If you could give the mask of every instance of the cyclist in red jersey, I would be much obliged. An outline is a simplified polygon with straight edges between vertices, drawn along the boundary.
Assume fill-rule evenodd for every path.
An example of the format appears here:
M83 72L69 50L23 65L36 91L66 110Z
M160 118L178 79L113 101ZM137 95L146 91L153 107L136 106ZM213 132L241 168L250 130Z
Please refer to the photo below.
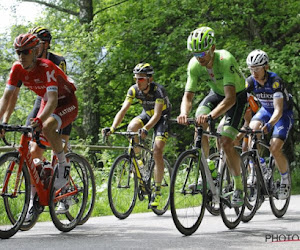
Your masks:
M0 103L0 118L2 118L7 109L10 105L10 102L14 101L12 97L15 89L19 87L20 81L27 87L43 98L39 111L36 117L31 119L31 126L42 131L50 143L53 150L57 155L59 162L57 179L55 181L55 188L58 189L64 186L68 181L70 166L67 162L64 153L60 135L55 131L65 127L69 124L76 118L78 111L77 99L75 95L76 88L72 82L59 67L49 60L38 58L39 48L38 46L40 41L36 35L30 34L21 34L14 40L14 46L19 58L12 66L7 84ZM34 153L32 152L33 157L36 157Z

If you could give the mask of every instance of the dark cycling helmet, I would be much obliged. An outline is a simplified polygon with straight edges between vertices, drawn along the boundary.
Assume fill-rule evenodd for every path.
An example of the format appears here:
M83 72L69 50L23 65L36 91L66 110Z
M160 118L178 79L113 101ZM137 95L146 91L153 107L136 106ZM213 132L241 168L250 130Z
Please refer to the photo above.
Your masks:
M39 40L37 36L33 34L28 33L26 34L21 34L15 38L14 45L15 49L18 50L22 50L31 49L35 47L39 44Z
M34 34L36 34L38 38L42 40L43 41L48 41L50 44L50 42L52 38L51 34L49 30L43 27L39 27L41 26L33 28L29 31L29 33Z
M250 67L263 66L263 65L268 64L269 60L268 56L265 51L259 50L253 50L248 56L246 62L249 68Z
M187 40L187 49L192 52L194 53L198 53L206 51L210 49L215 43L214 30L209 27L201 27L191 32Z
M137 64L133 70L133 73L136 74L146 74L150 76L155 73L154 72L153 67L148 63L141 63Z

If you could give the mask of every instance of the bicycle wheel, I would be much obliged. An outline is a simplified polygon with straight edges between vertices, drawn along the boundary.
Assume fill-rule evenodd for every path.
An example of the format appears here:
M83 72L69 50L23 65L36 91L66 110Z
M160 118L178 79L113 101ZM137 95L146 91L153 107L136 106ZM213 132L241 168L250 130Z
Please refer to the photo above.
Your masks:
M227 164L226 163L221 171L220 192L220 211L222 219L225 225L230 229L237 227L241 220L245 207L245 201L244 204L240 207L232 207L231 202L233 194L234 188L234 179L227 166ZM244 193L245 195L246 187L246 183L244 171L244 167L241 167L241 172L242 180L244 187ZM241 164L243 164L242 161Z
M68 159L71 166L70 169L70 179L67 185L60 190L56 190L54 187L55 178L52 179L51 184L51 189L49 203L49 208L51 217L54 224L59 231L67 232L75 228L78 223L80 222L84 211L86 207L86 203L88 194L87 175L87 171L84 160L82 162L82 158L75 154L67 154L66 157ZM65 210L61 211L61 202ZM54 175L55 176L58 169L56 167ZM74 218L70 220L68 218Z
M216 216L220 215L220 212L219 203L216 203L212 201L212 193L209 189L208 191L207 200L206 208L212 215ZM208 158L212 161L214 161L214 166L218 167L220 159L220 154L221 153L217 153L219 152L211 154Z
M247 182L247 188L245 204L245 210L242 217L242 221L245 222L249 222L254 216L259 207L260 203L263 199L261 196L261 185L259 181L256 177L258 176L256 172L256 168L254 165L255 160L254 160L252 152L246 152L241 155L241 159L244 164L246 177L247 180L250 179L249 183Z
M207 195L206 179L203 166L201 162L198 162L198 152L195 150L187 150L180 155L177 160L174 167L171 180L170 198L171 212L173 220L177 229L184 235L191 235L197 230L200 225L204 215L206 203Z
M120 219L124 219L128 217L132 211L134 207L136 202L138 189L137 180L136 174L129 155L128 154L124 154L117 157L111 168L109 175L108 184L108 194L109 204L113 213L116 217Z
M281 177L280 173L278 169L275 165L275 162L273 158L271 158L272 162L271 166L272 170L272 175L270 181L272 190L272 194L269 199L272 212L277 218L281 218L286 212L288 208L290 200L291 192L291 190L289 190L289 194L287 199L283 200L278 199L278 193L280 186ZM291 183L291 180L290 171L288 168L289 179L289 183Z
M5 239L12 237L21 227L26 215L28 208L30 200L30 177L25 162L22 167L22 171L20 176L18 178L17 174L19 167L19 152L10 152L5 154L0 157L0 198L1 196L0 209L1 213L0 220L0 238ZM18 186L16 186L16 180L19 178Z
M92 213L94 206L95 202L96 190L94 175L92 168L88 161L82 156L72 152L71 152L66 155L66 157L70 159L75 158L79 161L79 158L86 168L87 180L87 185L88 193L85 210L84 211L81 219L78 224L79 225L83 225L90 217ZM67 218L71 221L73 219L72 215L68 212L66 214Z
M171 167L167 159L165 157L164 160L164 176L161 185L161 195L162 195L159 206L157 207L153 207L151 208L155 214L159 215L163 215L168 209L170 200L170 192L171 172ZM151 186L153 190L155 186L154 175L154 168L155 166L154 161L151 168Z

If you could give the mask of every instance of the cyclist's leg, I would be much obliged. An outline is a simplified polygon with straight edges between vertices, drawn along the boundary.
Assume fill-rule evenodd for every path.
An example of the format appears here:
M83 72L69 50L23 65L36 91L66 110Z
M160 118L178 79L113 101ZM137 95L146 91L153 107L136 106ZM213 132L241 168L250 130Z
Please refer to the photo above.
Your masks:
M282 150L284 143L288 135L290 129L293 123L293 119L292 112L286 112L276 124L274 127L274 129L270 143L270 152L273 156L275 160L276 165L281 175L281 181L280 185L279 196L278 194L279 199L285 199L288 197L290 189L291 189L291 184L289 178L289 164L287 159Z
M226 116L224 125L221 132L220 144L226 156L227 163L230 170L233 175L234 181L234 192L232 201L232 205L239 206L243 204L244 199L243 194L243 189L244 191L243 185L241 173L242 173L241 168L241 163L240 156L234 147L234 141L238 133L238 129L241 125L243 121L244 114L246 110L246 106L245 106L247 99L246 97L247 95L245 91L244 91L237 94L236 98L236 102L234 106L226 112Z
M57 132L58 129L66 127L70 123L75 120L78 112L78 104L75 95L63 99L58 101L58 106L55 110L53 114L43 123L43 127L42 131L45 136L49 142L53 151L56 153L59 163L57 174L57 178L55 182L55 188L58 189L64 186L68 181L70 169L70 166L66 159L62 144L61 137ZM40 108L39 114L42 110Z
M218 95L211 90L209 94L202 100L197 109L196 113L196 117L200 116L198 115L209 114L224 98L225 97ZM208 158L209 154L209 141L208 137L204 136L202 139L202 147L204 151L206 158ZM208 126L207 124L203 124L203 128L206 130Z
M154 162L155 160L154 178L155 184L155 188L151 203L150 205L153 206L158 206L161 198L161 185L164 175L164 164L163 153L167 138L168 138L168 129L163 117L162 117L155 127L155 138L153 152Z
M132 119L128 126L127 131L137 132L140 129L148 122L150 118L149 118L144 110L143 110L141 114L136 117ZM134 151L137 157L139 157L140 151L141 149L135 146ZM135 137L135 142L138 142L138 137ZM141 164L140 162L139 164Z
M72 127L72 123L68 125L64 128L59 131L59 134L61 134L61 138L64 143L63 148L64 146L64 152L67 153L68 151L68 147L69 139Z

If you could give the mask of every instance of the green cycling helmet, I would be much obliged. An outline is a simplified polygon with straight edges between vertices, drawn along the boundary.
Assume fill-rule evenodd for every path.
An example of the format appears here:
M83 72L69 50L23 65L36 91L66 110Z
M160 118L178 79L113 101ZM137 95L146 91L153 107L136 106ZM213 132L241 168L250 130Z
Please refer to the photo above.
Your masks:
M214 30L208 27L201 27L191 32L187 40L187 49L192 52L195 53L203 52L209 50L215 43Z

